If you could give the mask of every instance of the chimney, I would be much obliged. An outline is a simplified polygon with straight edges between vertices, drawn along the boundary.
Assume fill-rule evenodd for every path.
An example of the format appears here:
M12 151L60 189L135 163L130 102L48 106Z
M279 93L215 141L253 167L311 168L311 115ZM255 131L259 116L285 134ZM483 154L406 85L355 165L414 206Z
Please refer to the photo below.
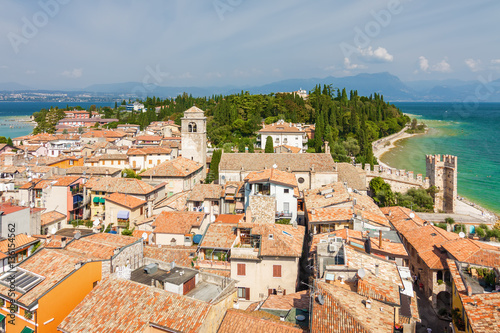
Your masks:
M468 297L472 296L472 289L470 285L468 285L467 288L467 296L470 296Z
M66 245L66 241L67 239L66 237L62 237L61 240L61 246L63 249Z
M345 229L346 231L346 244L349 244L349 229Z
M313 215L315 214L315 210L313 207L310 211L310 214Z
M365 300L365 305L367 309L371 309L372 303L371 299L369 298Z
M394 307L394 322L395 324L399 324L400 320L399 319L399 307L395 306L397 307Z
M378 276L379 272L379 264L376 264L375 267L375 276Z
M382 230L379 230L379 249L382 249Z

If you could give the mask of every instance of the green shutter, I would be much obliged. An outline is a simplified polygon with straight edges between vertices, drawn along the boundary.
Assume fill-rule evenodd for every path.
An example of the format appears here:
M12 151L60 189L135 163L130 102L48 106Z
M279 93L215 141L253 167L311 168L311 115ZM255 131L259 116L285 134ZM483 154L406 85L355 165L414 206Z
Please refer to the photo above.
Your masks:
M34 330L30 328L25 326L21 332L22 333L33 333L34 331Z
M99 201L100 201L100 203L104 204L105 202L105 198L101 197Z
M100 199L99 201L99 197L94 197L93 200L94 203L99 203Z

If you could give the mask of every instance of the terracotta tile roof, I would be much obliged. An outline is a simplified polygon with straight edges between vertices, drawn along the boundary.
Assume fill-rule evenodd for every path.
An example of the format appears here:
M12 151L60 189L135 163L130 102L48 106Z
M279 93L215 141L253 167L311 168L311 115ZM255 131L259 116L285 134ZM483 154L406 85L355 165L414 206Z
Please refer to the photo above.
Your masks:
M204 213L196 212L190 212L164 211L159 214L155 220L151 225L154 229L154 233L179 234L186 234L190 233L192 228L201 226L205 215Z
M301 128L297 127L297 124L282 121L278 121L278 122L272 124L262 125L264 126L260 131L259 129L259 133L267 133L272 132L272 133L276 132L281 133L292 133L303 134L306 132Z
M229 224L215 223L215 222L210 224L206 231L200 244L199 245L200 248L208 248L229 249L231 248L236 238L236 224Z
M467 292L457 267L455 261L448 259L447 262L453 281L458 293L460 300L465 311L473 332L477 332L492 333L500 331L500 293L474 294L470 296L467 296Z
M442 247L451 254L453 258L459 261L483 266L496 267L500 267L500 252L498 247L493 246L466 238L459 238L443 243Z
M302 253L305 230L305 226L299 226L295 227L291 225L275 224L257 224L245 223L247 224L239 223L238 227L242 226L244 227L251 226L251 233L261 235L260 252L260 256L274 256L297 257L301 257ZM269 235L273 237L270 239Z
M90 131L85 133L80 136L83 138L98 138L102 137L107 138L118 138L125 137L126 133L122 131L118 130L96 130L94 131Z
M57 222L66 218L66 215L56 211L50 211L52 212L47 212L41 215L41 226L43 226Z
M432 225L429 225L418 228L418 231L414 230L404 233L403 235L408 242L414 247L420 257L430 269L446 269L446 264L447 254L441 251L441 246L447 241L459 238L459 235L451 232L448 232L442 229Z
M400 306L400 295L399 286L388 281L380 279L371 274L367 274L363 279L358 279L357 284L357 292L359 295L369 297L376 300L393 305Z
M235 309L229 309L226 314L222 323L217 333L262 333L266 332L279 333L302 333L303 330L288 322L280 321L279 317L270 314L262 311L247 311Z
M243 194L244 186L244 182L242 181L227 181L224 185L223 196L227 198L228 197L243 197L244 193Z
M54 184L53 182L53 186L68 186L74 183L80 179L82 177L78 176L65 176L56 178L55 177L56 181Z
M101 177L93 177L86 183L86 187L94 191L100 191L108 193L112 193L116 192L129 194L144 195L154 192L156 188L140 180L133 178L123 178Z
M419 227L423 226L425 221L418 216L418 215L407 208L398 206L392 207L385 207L380 209L389 220L392 225L401 233L412 230ZM413 214L413 218L410 218L411 214Z
M4 202L6 203L0 203L0 212L2 212L1 216L2 215L7 215L16 212L26 209L28 209L28 207L13 205L9 202Z
M355 210L356 210L357 214L361 215L362 218L371 222L384 226L389 227L391 226L388 219L382 214L379 214L368 211L356 209L358 207L356 206L355 206Z
M203 165L197 162L187 159L183 157L179 157L172 160L164 162L160 164L141 173L141 176L145 176L147 177L151 176L158 177L186 177L203 168Z
M196 184L192 190L188 198L188 201L203 201L207 199L214 199L219 200L222 196L222 186L217 184Z
M350 200L350 196L347 190L342 183L336 182L322 187L303 191L305 205L308 210L315 208L322 208L349 202ZM325 194L321 194L322 191Z
M359 333L392 333L394 330L394 307L385 304L376 300L372 300L372 309L366 309L364 302L366 298L348 290L329 284L322 282L317 282L317 290L324 296L324 304L320 305L317 300L313 301L312 317L310 330L313 332L323 332L342 333L346 332Z
M127 155L132 156L156 155L170 154L172 151L171 149L163 147L145 147L141 148L132 148L127 151Z
M181 211L185 211L187 208L187 197L189 196L190 192L191 191L183 191L185 192L180 192L173 195L169 197L166 197L158 202L154 207L155 211L156 209L167 208L171 208L172 210Z
M314 255L316 251L318 243L322 240L328 240L329 237L341 237L345 242L347 239L347 234L349 237L349 243L356 243L362 246L364 246L365 239L363 239L361 230L359 231L348 229L342 229L332 232L313 235L311 242L310 249L310 255ZM399 256L409 256L403 244L402 243L394 242L384 238L382 240L382 248L379 248L379 239L375 237L370 237L371 248L373 253L382 253L393 254Z
M244 214L219 214L216 218L214 222L217 223L236 224L244 220Z
M137 136L136 139L138 141L161 141L162 137L161 136L151 135L144 135L140 136Z
M116 192L105 196L105 200L108 201L115 203L128 208L130 209L134 209L140 206L145 205L148 203L144 200L139 199L135 197L121 193Z
M301 148L287 145L282 145L278 146L275 146L274 149L275 153L278 150L285 150L285 152L290 153L299 153L303 150ZM282 151L281 151L282 153L284 152Z
M352 208L343 208L329 207L327 208L319 208L313 209L308 211L308 219L309 223L330 222L339 222L350 221L353 217L353 212Z
M367 191L366 181L365 180L366 176L364 171L348 163L337 163L338 177L338 181L344 183L342 182L347 182L347 186L350 188L355 189L362 191Z
M347 261L346 263L350 269L356 269L363 268L367 274L376 275L378 279L390 282L398 286L403 287L403 283L400 276L397 266L394 262L386 260L374 255L359 251L356 247L346 244L345 249ZM376 268L377 264L378 266L378 274Z
M304 309L309 310L310 295L308 290L304 290L299 292L286 295L270 295L261 306L262 310L263 309L290 310L291 308Z
M194 257L197 250L196 246L191 247L181 246L167 246L163 245L160 247L156 246L144 245L144 257L162 261L167 262L171 262L175 261L176 265L187 267L191 267L192 259L190 256Z
M22 247L27 247L38 240L39 239L33 237L22 234L17 234L14 238L15 249L24 248ZM13 243L7 239L3 239L5 240L0 241L0 252L7 253L9 252L9 245Z
M85 261L90 257L80 254L58 249L49 249L43 248L22 262L18 267L39 275L45 278L33 288L24 294L17 292L14 298L19 302L27 306L31 305L34 302L75 270L75 264ZM10 288L0 284L0 294L7 295Z
M285 185L292 187L297 187L297 182L296 178L294 174L289 172L281 171L277 169L272 168L263 170L250 172L245 178L244 180L249 183L262 182L269 182L278 184Z
M129 159L127 155L125 154L102 154L98 156L97 156L99 161L108 160L127 160Z
M200 332L200 328L207 319L208 312L213 308L210 304L197 300L165 291L157 288L141 284L128 280L109 278L101 281L73 311L64 319L58 327L66 332L85 332L89 333L106 332L135 333L142 332L152 323L166 327L177 332Z
M143 240L141 238L105 233L98 233L76 239L74 239L66 245L65 250L77 253L82 253L94 258L105 259L110 259L114 254L114 250Z
M312 170L319 172L335 172L335 163L330 154L315 153L301 154L288 154L270 153L266 154L254 153L222 153L221 160L219 166L220 173L226 170L249 171L257 171L272 168L275 163L280 171L286 171L289 167L291 172L297 172L301 171L308 172Z

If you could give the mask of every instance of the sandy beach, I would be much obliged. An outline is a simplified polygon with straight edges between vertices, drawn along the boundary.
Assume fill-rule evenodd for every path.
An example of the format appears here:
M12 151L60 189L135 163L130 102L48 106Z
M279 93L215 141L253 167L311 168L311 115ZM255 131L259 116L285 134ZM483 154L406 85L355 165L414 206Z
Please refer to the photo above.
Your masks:
M427 128L424 133L419 133L411 134L406 132L409 128L409 126L405 126L402 130L396 133L378 140L372 143L374 156L376 157L380 165L390 168L387 164L383 163L380 159L385 153L396 147L395 143L400 140L427 133Z
M407 126L397 133L391 135L378 140L372 143L373 147L373 155L378 159L378 164L387 168L392 168L392 167L382 162L381 157L390 150L396 147L396 142L403 139L409 138L414 136L426 134L428 131L428 127L424 133L420 133L410 134L405 131L410 127ZM498 215L471 201L464 197L460 196L456 199L457 203L457 214L468 215L493 224L499 219Z

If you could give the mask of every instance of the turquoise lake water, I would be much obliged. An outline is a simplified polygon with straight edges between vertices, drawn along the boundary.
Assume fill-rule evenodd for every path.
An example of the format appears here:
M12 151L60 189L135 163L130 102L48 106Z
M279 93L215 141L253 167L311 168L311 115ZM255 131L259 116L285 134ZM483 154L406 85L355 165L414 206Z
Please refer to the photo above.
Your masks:
M500 201L499 197L500 187L500 103L482 103L475 106L451 103L395 103L402 111L426 123L430 129L427 135L422 135L398 141L397 147L382 156L382 161L396 168L415 171L417 173L425 174L425 154L449 154L458 156L458 193L463 196L493 211L500 213Z

